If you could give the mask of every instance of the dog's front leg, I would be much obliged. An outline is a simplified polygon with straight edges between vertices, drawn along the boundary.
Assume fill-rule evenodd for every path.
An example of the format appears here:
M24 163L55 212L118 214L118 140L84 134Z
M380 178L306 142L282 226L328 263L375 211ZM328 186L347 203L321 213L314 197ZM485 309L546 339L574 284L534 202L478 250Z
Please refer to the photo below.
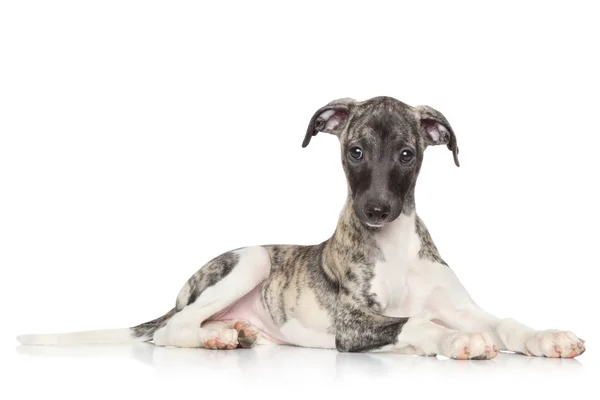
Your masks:
M549 330L539 331L522 324L511 318L501 319L485 311L476 305L452 271L447 266L440 266L444 272L444 280L440 280L438 288L434 290L426 307L433 312L437 318L450 328L470 332L477 331L489 332L495 345L502 350L507 350L533 356L572 358L581 354L586 350L583 341L570 331Z
M442 321L452 328L468 331L473 330L490 332L495 345L500 349L521 353L531 356L542 356L556 358L572 358L584 353L585 347L583 341L570 331L550 330L535 330L511 318L500 319L486 312L473 304L459 306L454 309L444 309L437 313Z
M397 350L407 354L432 355L439 354L450 358L461 359L489 359L497 356L497 349L493 344L493 340L491 336L485 333L465 333L450 329L433 322L428 318L422 317L403 318L386 316L376 313L363 302L359 296L352 296L350 291L342 287L340 291L336 314L336 347L339 351L350 352L381 351Z

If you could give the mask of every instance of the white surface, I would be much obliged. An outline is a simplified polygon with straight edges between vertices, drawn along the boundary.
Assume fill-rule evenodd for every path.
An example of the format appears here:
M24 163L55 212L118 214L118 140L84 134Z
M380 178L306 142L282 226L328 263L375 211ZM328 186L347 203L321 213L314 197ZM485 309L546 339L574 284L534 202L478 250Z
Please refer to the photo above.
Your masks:
M408 396L515 397L529 393L544 398L596 396L592 378L598 376L598 205L599 84L597 41L600 31L592 3L504 2L494 8L483 3L373 2L361 6L343 2L322 4L170 2L3 2L0 8L0 289L3 319L0 340L4 398L122 398L222 397L301 397L316 392L346 397ZM332 233L346 193L335 137L320 133L305 150L300 147L309 118L321 106L339 96L363 99L385 93L413 105L426 104L442 111L457 131L461 168L454 167L451 153L443 147L428 149L417 189L417 206L442 254L480 305L499 316L512 316L533 327L569 329L588 341L588 352L576 360L545 360L505 356L489 362L459 362L392 355L344 355L331 351L285 348L240 352L182 351L150 347L16 348L16 334L126 327L151 319L169 310L185 280L206 261L224 251L246 245L274 243L319 243Z
M326 350L280 346L262 346L251 350L229 351L211 351L199 349L171 349L142 344L137 346L35 347L19 348L14 373L21 379L10 384L27 398L52 393L60 394L60 398L151 398L201 398L210 395L228 398L318 398L376 398L380 396L396 398L416 397L427 398L522 398L526 395L538 396L544 394L551 398L597 398L597 392L591 382L599 364L590 359L544 359L502 354L490 361L458 361L390 354L352 354ZM25 385L26 378L36 381Z

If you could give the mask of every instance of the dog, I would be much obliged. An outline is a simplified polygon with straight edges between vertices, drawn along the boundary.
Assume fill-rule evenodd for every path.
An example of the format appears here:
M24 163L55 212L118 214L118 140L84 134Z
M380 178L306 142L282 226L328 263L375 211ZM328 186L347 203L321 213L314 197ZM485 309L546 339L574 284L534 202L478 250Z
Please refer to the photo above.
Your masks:
M175 307L160 318L130 328L88 332L18 336L20 343L30 345L151 341L158 346L218 349L250 348L257 344L270 343L333 349L343 352L392 351L405 354L430 356L439 355L454 359L492 359L502 350L540 357L573 358L585 352L585 342L569 331L536 331L510 318L500 319L477 306L438 251L425 225L416 213L414 191L427 146L444 145L452 152L455 165L459 166L457 141L453 129L442 113L428 106L413 107L391 97L377 97L360 102L347 98L333 101L316 111L310 120L302 148L320 131L339 137L342 163L347 180L348 195L333 236L323 243L311 246L271 245L242 248L227 252L208 262L188 280L177 296Z

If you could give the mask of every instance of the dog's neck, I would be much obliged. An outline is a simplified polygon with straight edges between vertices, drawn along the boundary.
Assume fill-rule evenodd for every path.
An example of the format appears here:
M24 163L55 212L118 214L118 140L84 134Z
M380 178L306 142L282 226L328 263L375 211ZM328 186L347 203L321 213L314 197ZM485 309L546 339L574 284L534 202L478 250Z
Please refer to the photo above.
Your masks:
M340 214L336 229L330 241L336 245L351 249L354 248L358 251L363 252L368 249L372 249L373 253L385 257L385 254L381 254L393 249L400 252L409 251L409 247L413 244L410 238L415 231L415 225L416 215L413 192L411 191L405 200L402 212L398 218L380 228L369 227L359 219L354 210L352 197L349 195Z

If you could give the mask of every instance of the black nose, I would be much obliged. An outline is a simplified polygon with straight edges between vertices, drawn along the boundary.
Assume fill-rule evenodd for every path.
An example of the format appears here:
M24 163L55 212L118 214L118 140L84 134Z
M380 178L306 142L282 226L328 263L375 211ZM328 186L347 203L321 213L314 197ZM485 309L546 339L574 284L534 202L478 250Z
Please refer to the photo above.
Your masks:
M390 213L391 208L389 204L383 203L368 203L364 209L366 215L370 222L375 223L380 223L387 219Z

